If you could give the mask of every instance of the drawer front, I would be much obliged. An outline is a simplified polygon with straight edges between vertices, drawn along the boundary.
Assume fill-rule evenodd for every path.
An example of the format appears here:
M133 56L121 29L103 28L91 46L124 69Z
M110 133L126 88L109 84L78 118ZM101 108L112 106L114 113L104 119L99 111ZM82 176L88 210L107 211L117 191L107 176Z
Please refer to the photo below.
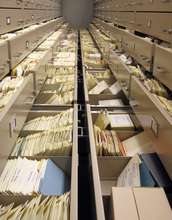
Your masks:
M136 9L136 0L127 0L123 1L123 2L119 4L119 11L135 11Z
M40 20L42 21L46 21L47 19L48 17L49 19L49 14L47 10L40 10Z
M133 12L119 12L118 15L118 24L126 27L133 28L134 28L135 13Z
M129 102L133 109L145 131L149 137L154 143L155 149L159 156L162 162L171 178L172 178L172 172L171 168L172 164L172 150L171 146L172 142L171 143L172 125L172 120L171 118L164 109L160 106L159 105L154 98L146 89L136 77L134 76L131 80L131 85L130 98L133 100ZM153 132L151 128L151 124L152 124L154 129L155 133Z
M172 51L170 51L161 47L156 45L155 48L154 66L153 72L154 76L155 76L171 90L172 90L172 70L171 66L172 56Z
M37 42L35 41L36 37L36 31L32 31L32 32L25 34L24 34L13 39L9 40L10 56L11 63L10 65L10 69L12 69L26 57L37 45Z
M172 7L172 2L168 0L145 0L147 1L143 0L137 0L137 4L136 9L138 11L171 11Z
M15 8L22 8L22 1L20 0L12 0L14 1L8 0L1 0L0 3L0 7L4 7Z
M141 64L149 71L152 71L153 66L152 65L152 58L154 50L154 44L146 41L143 39L139 37L132 35L134 34L127 33L125 32L123 36L122 48L131 55Z
M29 9L27 8L34 9L38 9L39 7L38 0L23 0L23 8Z
M23 17L24 21L24 25L25 27L36 23L36 19L38 11L39 10L30 10L24 9Z
M6 42L1 44L0 45L0 51L2 51L0 54L0 79L4 78L2 77L5 76L8 72L9 74L9 65L8 61L9 57L8 52L8 43Z
M1 26L0 34L1 34L12 31L16 29L22 28L23 26L23 20L24 22L22 15L22 10L20 9L0 9L0 12L2 18L4 18L0 20L0 28Z
M117 57L113 56L110 57L109 66L113 73L116 79L117 79L120 84L122 88L122 89L127 97L129 97L130 80L131 75L130 71L125 64L123 64L121 60Z
M29 75L18 89L11 100L9 102L4 108L1 113L0 116L0 137L1 141L0 146L1 153L0 158L1 156L0 165L0 171L1 173L6 163L6 161L10 154L17 137L18 137L20 131L31 108L33 100L34 100L33 93L33 79L32 75ZM12 127L14 128L12 125L10 130L10 123L14 125L16 125L14 131L15 132L10 132L13 131ZM5 149L4 151L4 147L5 145Z
M135 30L140 31L147 34L154 36L160 39L164 40L168 42L172 42L172 13L166 13L162 14L158 13L141 13L137 12L136 15Z

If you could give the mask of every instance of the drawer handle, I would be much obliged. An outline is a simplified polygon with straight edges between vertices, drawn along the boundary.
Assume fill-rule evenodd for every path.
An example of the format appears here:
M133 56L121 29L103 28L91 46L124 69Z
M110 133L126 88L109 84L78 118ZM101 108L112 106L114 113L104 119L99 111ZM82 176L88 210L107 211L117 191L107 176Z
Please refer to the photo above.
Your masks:
M166 71L164 68L156 66L155 69L160 73L165 73Z
M160 2L170 2L170 0L160 0Z
M167 30L162 28L161 28L156 29L160 32L167 32Z
M22 56L23 53L17 53L13 56L15 57L19 57Z
M32 101L30 102L25 102L25 104L30 105L32 106L35 100L35 96L29 96L26 98L32 98Z
M137 5L142 5L145 4L141 2L139 3L139 2L135 4Z
M139 55L139 56L142 60L146 60L148 64L149 62L150 64L150 59L147 57L143 55Z
M37 80L38 84L39 85L43 85L43 84L45 80L43 79L39 79Z
M7 62L6 64L2 64L3 67L0 67L0 69L1 71L6 69L7 65L8 67L9 65Z
M17 21L17 23L23 23L24 22L23 18L22 20Z
M24 21L28 22L31 21L29 20L31 19L28 19Z
M136 26L141 26L141 23L135 23Z
M129 98L129 103L131 107L138 107L138 103L133 102L136 101L132 98Z

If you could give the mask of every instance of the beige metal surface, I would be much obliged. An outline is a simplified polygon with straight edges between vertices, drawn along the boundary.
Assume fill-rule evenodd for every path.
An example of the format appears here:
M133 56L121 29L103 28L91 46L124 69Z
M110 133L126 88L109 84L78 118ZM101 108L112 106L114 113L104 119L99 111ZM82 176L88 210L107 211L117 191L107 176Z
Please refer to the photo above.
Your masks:
M26 10L28 9L22 11L25 13L23 13L24 25L25 27L33 24L36 23L36 19L38 14L38 10Z
M86 105L87 116L88 122L89 140L90 144L90 148L91 164L92 171L93 177L93 182L95 198L96 214L97 219L100 220L105 220L105 216L103 204L102 197L101 187L100 182L99 171L96 152L94 141L93 128L91 116L90 106L88 105Z
M157 45L155 47L154 67L153 72L154 76L155 76L171 90L172 90L172 70L171 66L172 56L172 51L170 51L167 49Z
M6 42L2 43L0 45L0 51L4 52L2 53L0 53L0 79L2 79L8 72L9 74L9 63L8 58L9 60L8 47L8 43Z
M22 8L22 1L20 0L12 0L14 1L8 0L1 0L0 3L0 7L4 7L15 8Z
M172 29L171 31L172 25L172 13L165 13L162 15L161 13L150 13L136 12L135 29L136 30L141 32L158 38L164 40L168 42L172 42ZM162 18L163 15L163 19Z
M118 25L124 26L128 28L132 28L133 30L134 26L135 16L135 12L119 12L118 15Z
M22 28L23 24L22 11L21 9L0 9L0 12L2 18L4 18L0 20L0 25L1 29L0 30L0 34L1 34L12 31L17 29Z
M153 69L153 64L154 46L156 46L152 43L147 41L142 38L130 33L126 32L124 32L123 37L122 48L127 52L136 60L145 67L148 71L152 71Z
M172 169L171 171L172 162L171 157L172 159L172 150L171 146L172 144L171 140L172 128L172 119L168 113L163 109L155 99L135 76L133 76L131 80L131 89L130 96L131 100L130 103L137 117L147 134L150 139L150 140L154 142L155 149L159 156L170 177L172 178Z
M34 100L33 93L33 76L29 75L18 89L11 100L8 103L1 112L0 115L0 137L1 141L0 146L1 151L0 160L0 173L1 173L6 163L6 161L8 157L9 156L15 141L20 131L32 105L32 101ZM10 122L16 124L14 127L15 128L13 133L11 134L10 130L10 126L9 124Z
M136 10L139 11L169 11L170 13L172 6L172 2L169 0L151 0L147 1L143 0L137 0L137 4L136 2L137 5Z

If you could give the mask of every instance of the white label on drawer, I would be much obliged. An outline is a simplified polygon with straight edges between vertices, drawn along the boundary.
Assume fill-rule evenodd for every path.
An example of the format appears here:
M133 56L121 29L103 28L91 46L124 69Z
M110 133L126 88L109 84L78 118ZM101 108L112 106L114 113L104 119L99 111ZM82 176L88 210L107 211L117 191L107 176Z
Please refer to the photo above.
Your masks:
M16 115L14 115L11 120L9 124L10 128L10 136L11 138L15 130L17 125L16 124Z
M113 94L117 94L120 90L121 92L121 86L119 82L118 81L116 82L109 88L112 93Z
M131 43L131 50L133 50L134 52L135 48L135 43Z
M9 17L6 18L7 25L10 25L11 23L11 18Z
M126 17L123 18L124 22L126 21Z
M148 20L147 25L148 28L151 28L151 20Z
M153 0L149 0L150 3L153 3Z
M34 2L34 0L31 0L31 4L35 3Z
M31 16L32 20L34 19L34 15Z
M26 41L26 50L29 46L29 41Z

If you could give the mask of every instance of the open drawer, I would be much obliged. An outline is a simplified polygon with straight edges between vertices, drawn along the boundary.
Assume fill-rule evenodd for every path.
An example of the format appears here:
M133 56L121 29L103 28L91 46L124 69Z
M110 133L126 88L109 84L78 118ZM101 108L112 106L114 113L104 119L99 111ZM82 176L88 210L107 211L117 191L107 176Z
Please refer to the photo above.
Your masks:
M172 119L170 115L164 110L153 96L145 87L141 82L139 79L132 75L131 80L130 103L130 104L134 111L138 119L149 137L155 144L156 151L160 158L170 177L171 179L172 177L172 172L171 168L172 164L172 149L171 147L172 143L171 139L172 127Z
M132 157L114 156L97 156L94 137L93 126L94 123L99 113L101 108L100 107L98 111L98 108L90 107L90 105L87 105L86 107L88 123L89 136L90 146L90 162L92 171L93 179L93 184L95 199L96 213L97 219L101 219L102 220L107 219L109 210L109 204L111 189L112 186L116 186L116 181L119 175L131 158ZM124 140L137 134L141 131L138 130L140 129L133 131L118 131L118 134L121 140ZM112 112L127 112L124 110L120 110L113 107L107 109L111 111Z
M156 77L165 85L171 90L172 90L172 72L171 65L172 55L172 51L170 50L157 45L155 47L155 51L154 64L153 75Z
M154 48L155 45L152 43L145 40L144 39L144 38L139 37L127 32L124 32L123 37L122 48L127 52L136 60L149 71L152 72L153 68L153 64Z
M2 154L1 152L0 168L1 166L0 172L3 168L10 153L16 139L19 133L28 114L33 104L34 99L33 92L33 77L34 76L30 75L25 78L25 79L21 85L14 94L13 96L3 109L0 114L0 134L1 142L0 147Z

